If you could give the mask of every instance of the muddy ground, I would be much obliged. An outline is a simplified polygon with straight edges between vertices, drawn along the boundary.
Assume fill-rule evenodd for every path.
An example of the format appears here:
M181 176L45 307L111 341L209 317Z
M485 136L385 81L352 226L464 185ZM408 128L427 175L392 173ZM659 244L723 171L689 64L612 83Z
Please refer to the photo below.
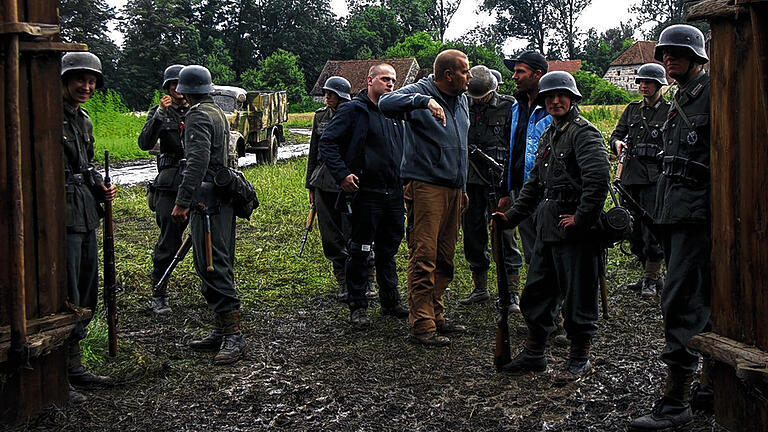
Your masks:
M595 375L563 388L552 387L552 372L564 363L565 348L553 347L550 352L550 371L536 376L512 377L496 373L491 365L495 314L492 306L458 307L456 294L448 293L449 317L468 326L468 334L454 338L450 348L425 348L408 343L406 322L380 315L374 306L370 330L356 330L349 327L347 310L328 296L305 298L303 306L282 310L252 309L246 312L244 330L250 348L246 359L232 367L212 367L211 356L192 352L185 345L211 321L200 301L175 303L173 316L149 316L137 306L122 313L121 337L137 349L135 361L107 362L97 371L121 377L126 381L117 388L84 392L89 400L80 406L52 409L17 430L111 430L130 431L169 430L184 431L317 430L374 431L382 430L563 431L625 431L628 420L646 411L658 394L664 368L657 359L663 342L657 299L644 300L616 285L622 273L613 271L609 319L601 321L601 329L594 345ZM690 431L719 431L710 415L697 415ZM525 336L514 330L521 318L513 317L513 352L517 351Z

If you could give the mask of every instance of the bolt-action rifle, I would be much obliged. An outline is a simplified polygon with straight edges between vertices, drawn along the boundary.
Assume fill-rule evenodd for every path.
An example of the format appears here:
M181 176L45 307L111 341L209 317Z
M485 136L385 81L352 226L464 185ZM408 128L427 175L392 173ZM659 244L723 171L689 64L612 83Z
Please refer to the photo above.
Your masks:
M117 296L114 245L114 231L113 220L112 201L106 200L104 207L103 254L104 268L103 274L104 284L103 296L106 310L108 330L108 353L111 358L117 355L117 318L116 295ZM105 150L104 158L105 170L104 187L111 188L111 180L109 174L109 152Z
M298 257L302 257L303 251L307 242L309 233L312 229L315 216L316 212L316 206L314 203L311 208L307 217L305 225L304 232L301 239L298 253Z

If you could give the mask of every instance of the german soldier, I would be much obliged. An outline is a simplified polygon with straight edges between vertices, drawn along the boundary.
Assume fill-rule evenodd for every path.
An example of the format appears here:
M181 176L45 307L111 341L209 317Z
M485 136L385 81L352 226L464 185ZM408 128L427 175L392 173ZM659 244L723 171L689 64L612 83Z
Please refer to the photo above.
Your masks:
M662 174L659 179L654 218L659 229L668 271L661 298L666 344L661 356L668 368L663 397L656 401L650 414L635 419L629 427L634 430L649 431L661 430L686 424L692 421L691 405L702 407L711 404L712 393L707 374L702 372L702 382L692 398L690 387L699 362L699 355L686 346L688 341L696 334L706 330L710 325L711 303L710 259L711 249L710 179L709 163L710 159L710 77L702 68L708 61L702 32L690 25L673 25L663 30L655 50L655 59L663 62L667 72L679 85L663 129L663 156ZM708 362L706 358L704 364L707 370Z
M63 149L67 207L66 218L67 280L69 301L75 306L89 308L95 317L98 301L98 248L96 230L99 225L99 202L110 201L114 199L116 188L113 184L109 189L104 185L102 176L97 172L91 162L94 156L93 126L88 114L81 106L93 96L95 89L103 87L104 82L100 60L94 54L85 52L73 52L62 56L61 76L63 87L63 114L62 145ZM109 384L111 380L107 377L94 375L81 364L80 342L87 334L89 319L77 322L69 343L68 376L70 384L80 387ZM83 400L82 396L74 392L73 397Z
M537 210L537 234L525 289L522 294L520 306L528 329L528 337L523 350L503 369L514 374L545 371L548 363L544 354L547 338L556 328L556 319L562 303L564 327L570 341L569 355L563 371L556 376L556 382L563 383L581 378L591 373L593 369L589 357L591 340L597 330L598 306L598 262L600 251L600 243L594 229L606 199L610 177L607 154L601 133L580 115L576 104L582 97L571 74L558 71L545 74L540 81L536 104L544 104L554 120L541 137L534 165L526 182L512 207L503 215L510 229Z
M488 227L491 213L495 210L499 196L491 194L492 190L500 189L501 173L491 175L485 167L479 166L470 157L466 189L470 204L462 217L462 225L465 256L471 270L474 289L467 298L458 301L466 305L487 301L489 297L487 283L490 258L488 251ZM497 79L490 69L479 64L471 69L472 78L468 84L470 126L468 134L468 145L470 149L476 148L492 158L503 167L506 162L509 145L511 117L511 108L516 102L512 97L496 93ZM504 245L508 278L513 310L519 312L518 299L519 270L522 264L521 254L516 250L512 250L515 246L514 230L504 230Z
M138 145L143 150L151 150L159 143L159 153L157 157L158 175L148 187L148 200L151 208L155 213L155 220L160 230L160 234L155 244L152 256L153 268L151 275L153 286L153 294L150 300L150 308L153 312L161 314L172 312L168 304L167 282L161 286L156 286L181 245L183 234L188 222L175 223L171 215L182 176L182 162L184 155L182 136L184 117L188 109L188 105L183 95L177 92L178 76L184 65L173 65L165 68L162 86L166 93L161 99L159 105L154 107L149 111L146 122L138 139Z
M617 154L629 153L622 172L621 181L634 199L651 214L655 205L657 182L659 175L657 156L662 150L663 145L661 128L666 119L671 104L661 97L662 86L667 85L666 72L663 66L655 63L648 63L640 67L635 80L643 97L643 101L634 101L627 106L610 138L611 149ZM629 285L631 289L639 290L643 296L653 296L661 287L660 268L664 256L659 241L654 237L646 223L642 221L640 215L634 214L635 221L630 240L631 250L643 264L644 270L642 276L636 283Z
M210 72L205 67L194 65L184 67L179 74L177 91L185 96L191 106L185 118L184 139L186 166L172 212L173 219L181 223L189 219L195 269L202 282L202 293L216 317L216 326L204 339L190 342L191 349L206 352L218 352L213 360L216 365L233 364L245 354L245 341L240 330L241 304L235 287L233 271L235 244L235 218L231 199L217 195L213 182L213 173L228 166L229 127L225 115L215 104L210 94L213 90ZM210 264L206 256L210 251ZM210 240L205 239L210 232Z

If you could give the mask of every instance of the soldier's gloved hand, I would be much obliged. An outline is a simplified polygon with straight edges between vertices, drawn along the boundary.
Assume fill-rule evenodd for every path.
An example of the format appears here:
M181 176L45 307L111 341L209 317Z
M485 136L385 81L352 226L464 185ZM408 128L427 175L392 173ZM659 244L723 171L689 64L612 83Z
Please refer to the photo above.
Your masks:
M498 203L498 207L500 211L505 211L509 209L511 205L511 197L507 196L503 196L505 197L500 198Z
M443 109L434 99L430 99L428 103L427 107L430 111L432 116L444 126L446 126L446 118L445 113Z
M165 111L166 108L170 107L172 103L172 99L170 95L166 94L160 99L159 108L160 110Z
M114 198L116 194L116 185L111 185L108 189L102 182L101 186L104 191L104 195L105 201L112 201Z
M187 220L189 210L188 208L184 208L177 205L174 205L174 207L171 214L172 217L176 223L182 223Z
M350 174L342 181L341 186L344 191L348 193L353 193L360 189L358 185L359 181L358 177L354 174Z

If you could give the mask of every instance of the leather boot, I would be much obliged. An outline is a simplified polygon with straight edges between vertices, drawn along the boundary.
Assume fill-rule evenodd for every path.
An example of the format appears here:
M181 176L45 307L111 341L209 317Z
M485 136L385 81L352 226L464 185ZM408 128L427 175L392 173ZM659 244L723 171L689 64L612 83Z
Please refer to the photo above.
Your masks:
M643 277L641 278L640 293L642 297L653 297L662 287L662 281L660 275L661 265L662 265L661 261L646 261L644 268Z
M510 312L515 313L521 313L519 302L519 292L520 278L519 274L507 274L508 286L508 290L510 294Z
M487 270L480 270L478 271L472 271L472 278L474 285L474 289L467 298L461 299L458 302L463 305L470 305L484 302L489 300L490 296L488 292L487 284L488 274Z
M209 333L201 339L191 341L188 345L192 349L199 352L215 352L219 350L221 346L223 338L222 327L222 323L219 314L216 314L215 319L216 327L209 331Z
M338 301L343 303L348 301L348 292L345 280L345 273L343 268L341 269L333 269L334 277L337 283L337 294L334 295Z
M217 314L222 324L222 340L220 349L214 358L214 365L226 365L234 363L241 359L244 355L246 351L246 344L243 336L240 330L240 324L242 312L239 310Z
M626 287L630 290L633 291L640 291L642 287L642 282L643 278L641 277L642 278L638 278L638 280L632 283L627 283Z
M68 355L68 365L67 374L70 385L78 388L105 387L113 385L113 379L107 376L96 375L86 369L81 363L81 353L79 341L70 341ZM76 394L71 396L76 399Z
M171 308L170 308L168 303L167 286L167 281L159 287L156 287L157 281L153 280L152 282L153 286L153 294L149 301L149 307L152 312L158 314L167 314L172 312Z
M590 338L578 337L572 341L570 345L568 358L563 369L556 374L555 379L555 385L565 385L572 382L578 381L592 374L594 370L590 360L589 361L590 342Z
M381 307L381 315L386 315L393 316L399 318L409 318L409 309L401 304L399 303L394 306L390 308L391 307Z
M354 326L361 327L365 327L370 325L370 320L367 313L367 308L357 308L350 311L350 321Z
M543 352L534 352L525 347L521 352L508 363L502 366L502 371L515 375L523 375L529 373L544 372L547 368L547 360Z
M702 367L700 380L698 383L694 383L691 389L690 404L693 411L699 411L710 412L714 411L714 389L711 380L711 376L712 362L711 358L704 357Z
M633 420L630 424L630 430L635 431L657 431L680 427L689 423L693 420L691 408L688 402L690 395L690 388L693 377L689 372L672 370L670 369L668 373L665 388L664 396L654 403L651 413Z

